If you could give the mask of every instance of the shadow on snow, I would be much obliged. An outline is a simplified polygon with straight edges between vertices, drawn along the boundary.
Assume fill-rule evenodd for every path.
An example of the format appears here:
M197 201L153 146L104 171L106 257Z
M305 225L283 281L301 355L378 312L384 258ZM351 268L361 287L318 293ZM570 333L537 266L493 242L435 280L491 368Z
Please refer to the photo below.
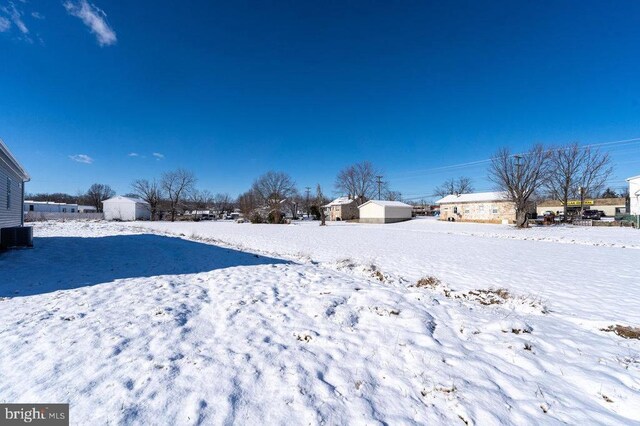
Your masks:
M110 282L117 279L199 273L230 267L289 263L283 260L265 257L231 249L175 238L149 234L99 237L94 238L60 237L34 238L34 249L11 251L0 254L0 297L26 296L76 288Z

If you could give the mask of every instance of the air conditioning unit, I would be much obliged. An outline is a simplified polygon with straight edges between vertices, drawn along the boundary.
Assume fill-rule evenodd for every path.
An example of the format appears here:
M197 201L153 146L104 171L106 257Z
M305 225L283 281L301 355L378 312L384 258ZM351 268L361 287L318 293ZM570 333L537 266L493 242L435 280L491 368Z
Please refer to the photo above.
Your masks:
M25 227L9 227L0 229L0 249L4 249L22 247L33 247L32 227L29 226Z

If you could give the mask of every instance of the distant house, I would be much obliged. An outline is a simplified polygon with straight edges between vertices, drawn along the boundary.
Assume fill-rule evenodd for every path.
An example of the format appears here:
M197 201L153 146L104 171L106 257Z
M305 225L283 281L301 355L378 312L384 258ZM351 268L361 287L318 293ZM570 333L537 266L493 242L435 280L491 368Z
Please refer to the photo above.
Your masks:
M358 205L354 199L345 196L337 198L327 205L322 206L326 211L326 215L329 221L351 220L358 219L359 215Z
M11 153L2 140L0 140L0 247L4 247L8 246L8 237L6 242L2 241L2 235L10 231L2 231L8 228L20 227L24 225L23 207L24 193L24 184L30 180L30 177L14 156Z
M81 213L97 213L97 208L94 206L82 205L78 205L78 212Z
M55 202L44 201L40 201L24 200L24 212L27 213L33 212L34 213L75 213L79 212L79 208L78 204L59 203Z
M119 196L117 196L103 201L103 211L105 220L119 220L123 221L146 220L150 220L151 216L149 205L146 201L138 198Z
M568 200L567 205L567 210L568 214L579 214L580 206L582 205L585 210L596 210L604 212L605 216L613 217L617 214L622 214L626 213L626 199L624 198L612 198L590 199L586 199L581 203L580 200ZM545 212L550 211L557 214L562 214L564 210L563 202L559 200L545 200L537 203L536 212L538 216L542 216Z
M633 215L640 215L640 175L626 179L629 184L630 210L629 213Z
M397 201L369 200L358 207L359 211L359 222L366 223L392 223L410 220L412 217L413 206Z
M484 193L460 194L451 194L437 201L436 204L440 205L440 220L451 221L462 221L486 223L515 223L516 217L516 213L515 204L507 199L507 194L504 192L482 192Z

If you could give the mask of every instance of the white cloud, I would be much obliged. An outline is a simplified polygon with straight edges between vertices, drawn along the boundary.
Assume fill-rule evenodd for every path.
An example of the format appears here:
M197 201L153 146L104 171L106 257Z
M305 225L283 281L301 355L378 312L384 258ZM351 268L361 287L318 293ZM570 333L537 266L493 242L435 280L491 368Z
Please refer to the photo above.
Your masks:
M24 35L28 34L29 30L22 19L22 12L19 10L17 8L13 2L9 2L9 6L7 7L4 6L0 8L4 13L8 15L16 26L22 33Z
M105 12L93 4L87 2L87 0L80 0L76 2L69 0L67 0L63 5L70 15L80 18L85 25L94 33L100 46L111 45L115 44L117 41L116 33L107 23L105 19L107 15Z
M5 18L0 16L0 32L6 32L10 30L11 24L9 20Z
M138 157L139 155L138 153L132 152L127 155L130 157Z
M36 11L35 11L31 13L31 16L36 19L42 20L45 19L45 16Z
M154 152L155 153L151 154L159 160L164 158L165 157L164 155L160 153Z
M80 163L91 164L93 163L94 159L87 155L83 154L79 154L75 155L71 155L68 157L72 160Z

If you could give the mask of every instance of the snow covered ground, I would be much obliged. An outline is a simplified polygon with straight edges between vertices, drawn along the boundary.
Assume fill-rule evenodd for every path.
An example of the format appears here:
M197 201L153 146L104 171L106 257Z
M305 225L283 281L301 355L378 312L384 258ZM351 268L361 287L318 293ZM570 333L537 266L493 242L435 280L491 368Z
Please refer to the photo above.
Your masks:
M640 340L626 339L601 329L617 324L640 327L640 233L631 229L558 227L517 230L506 226L445 223L425 219L390 225L332 224L324 228L313 222L278 226L220 222L164 223L47 222L35 224L35 249L0 253L0 402L71 402L71 423L160 424L538 424L640 424Z

